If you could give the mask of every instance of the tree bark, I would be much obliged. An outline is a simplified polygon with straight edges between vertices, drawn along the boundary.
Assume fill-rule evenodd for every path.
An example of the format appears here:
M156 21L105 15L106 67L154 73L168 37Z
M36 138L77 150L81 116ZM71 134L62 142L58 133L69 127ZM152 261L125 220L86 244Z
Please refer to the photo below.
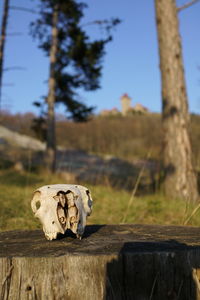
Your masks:
M56 87L55 68L57 59L58 41L58 30L57 26L58 20L58 7L59 6L55 5L53 14L52 23L52 39L50 53L50 73L49 82L48 87L49 85L49 90L47 100L48 107L47 124L47 140L46 159L46 163L48 170L54 172L56 167L56 146L55 125L55 109L56 91Z
M199 0L193 0L189 1L188 3L186 3L183 5L179 7L177 7L177 11L179 12L195 4L199 2Z
M162 115L164 134L164 162L165 172L164 189L167 196L177 198L182 198L189 201L196 201L198 198L198 192L196 175L192 163L192 153L190 139L188 131L189 121L188 103L184 73L182 53L181 40L179 32L179 27L177 15L177 9L175 0L155 0L156 14L156 20L158 36L160 61L160 65L162 84Z
M0 110L1 112L1 108L2 102L1 104L2 93L1 95L2 89L2 84L3 68L4 50L6 38L6 31L8 15L9 5L9 0L4 0L4 5L2 21L1 31L0 44Z
M200 232L198 228L190 227L146 225L110 225L106 226L96 225L91 225L86 227L85 235L81 241L68 233L65 237L51 242L47 241L41 231L13 231L0 233L0 300L49 300L53 299L58 300L98 300L102 299L117 300L125 299L144 300L200 300L200 262Z

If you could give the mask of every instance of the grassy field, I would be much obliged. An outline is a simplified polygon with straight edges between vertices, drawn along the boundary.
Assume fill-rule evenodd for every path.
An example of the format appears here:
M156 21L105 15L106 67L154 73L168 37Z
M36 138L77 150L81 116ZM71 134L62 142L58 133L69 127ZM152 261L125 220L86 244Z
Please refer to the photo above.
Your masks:
M170 224L183 225L186 220L187 225L200 226L200 210L194 211L197 206L193 206L180 200L173 200L167 199L161 194L157 194L140 197L133 197L130 192L114 189L110 186L90 185L78 182L84 184L90 188L94 202L93 214L88 219L88 224L116 224L123 223ZM0 170L0 231L19 229L32 229L41 228L39 222L34 217L30 207L30 203L33 192L36 188L46 184L60 183L64 183L61 177L54 175L55 176L46 175L39 173L26 173L28 172L19 173L11 169ZM194 216L191 215L195 212ZM192 217L187 221L190 216Z

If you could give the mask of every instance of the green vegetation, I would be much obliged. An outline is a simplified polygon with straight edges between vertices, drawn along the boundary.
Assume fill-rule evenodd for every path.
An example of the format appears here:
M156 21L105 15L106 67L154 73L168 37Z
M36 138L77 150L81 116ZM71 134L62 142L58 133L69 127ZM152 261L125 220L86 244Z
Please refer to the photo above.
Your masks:
M40 223L34 217L30 207L30 199L31 201L33 191L38 187L45 184L51 184L65 181L58 175L51 176L40 173L30 173L26 172L18 173L12 169L0 170L0 230L31 229L41 228ZM161 194L152 194L154 195L143 196L134 198L125 219L124 223L134 223L183 225L184 221L191 215L195 208L194 206L186 204L180 200L173 200L167 199ZM92 215L88 219L88 224L114 224L121 223L126 212L131 195L131 193L123 190L115 189L109 186L92 185L85 183L81 183L87 185L90 189L92 193L94 202L94 207ZM197 210L194 216L189 221L187 225L200 226L200 211Z

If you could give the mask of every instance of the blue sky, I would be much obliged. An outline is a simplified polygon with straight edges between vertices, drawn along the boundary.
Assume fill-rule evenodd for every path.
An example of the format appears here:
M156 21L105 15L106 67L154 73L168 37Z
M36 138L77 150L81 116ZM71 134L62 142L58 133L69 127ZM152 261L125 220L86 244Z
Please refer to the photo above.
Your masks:
M95 20L117 17L121 19L122 23L117 27L113 34L114 40L107 45L106 52L103 62L103 72L101 80L101 89L94 92L88 92L80 91L80 97L85 103L96 107L96 113L103 109L110 109L114 107L120 109L120 97L126 92L132 99L132 105L139 102L154 112L160 112L161 108L161 88L159 66L157 38L156 34L154 4L154 0L142 0L138 1L130 0L86 0L88 7L85 11L85 16L81 23L86 24ZM34 19L36 15L15 10L10 10L7 34L18 32L22 34L17 36L9 35L6 42L4 68L15 67L20 67L24 69L20 70L12 70L4 72L2 95L2 106L13 113L20 112L37 112L37 109L31 104L47 93L47 82L49 69L48 58L44 56L43 51L37 48L37 42L33 40L29 34L29 22ZM180 28L182 40L185 70L190 112L200 113L200 71L197 66L200 66L200 40L199 36L200 20L200 2L179 13ZM36 9L38 0L10 0L12 6L19 6ZM94 38L102 37L99 29L94 26L85 26L89 34ZM179 6L190 0L176 0ZM61 113L65 111L61 105L57 111ZM0 3L0 10L2 15L2 8L3 0Z

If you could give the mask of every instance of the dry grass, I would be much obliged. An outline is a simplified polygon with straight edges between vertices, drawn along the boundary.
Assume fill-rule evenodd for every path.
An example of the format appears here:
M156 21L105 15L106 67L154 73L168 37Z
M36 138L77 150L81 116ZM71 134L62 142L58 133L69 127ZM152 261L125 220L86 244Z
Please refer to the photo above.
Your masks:
M9 170L0 170L0 230L29 229L41 228L40 224L33 216L30 206L30 201L34 190L38 187L45 184L57 183L64 182L60 176L44 176L44 174L30 173L22 173L20 174L10 169ZM195 207L191 205L188 205L186 210L186 204L181 200L173 200L167 199L161 194L156 194L140 197L134 197L134 200L129 208L126 218L126 223L134 223L180 225L194 212ZM88 224L117 224L121 223L132 193L122 190L116 190L109 186L89 185L86 183L82 183L88 185L92 193L94 202L94 207L92 215L88 219ZM187 225L200 226L200 212L198 209L195 214L188 221Z
M160 114L150 113L151 114L140 115L136 114L123 118L119 116L103 118L97 117L85 123L76 123L67 121L64 117L58 118L56 125L57 140L58 144L68 148L79 149L98 154L104 155L108 154L119 158L123 158L133 160L146 157L147 149L152 148L152 158L160 160L162 152L162 141L161 118ZM20 133L26 134L35 137L36 135L31 128L34 115L30 113L13 115L8 112L2 112L1 117L1 125L5 126ZM200 116L192 114L191 117L191 124L190 128L194 162L198 169L200 169L200 149L199 145L200 137L200 133L199 129L200 125Z

